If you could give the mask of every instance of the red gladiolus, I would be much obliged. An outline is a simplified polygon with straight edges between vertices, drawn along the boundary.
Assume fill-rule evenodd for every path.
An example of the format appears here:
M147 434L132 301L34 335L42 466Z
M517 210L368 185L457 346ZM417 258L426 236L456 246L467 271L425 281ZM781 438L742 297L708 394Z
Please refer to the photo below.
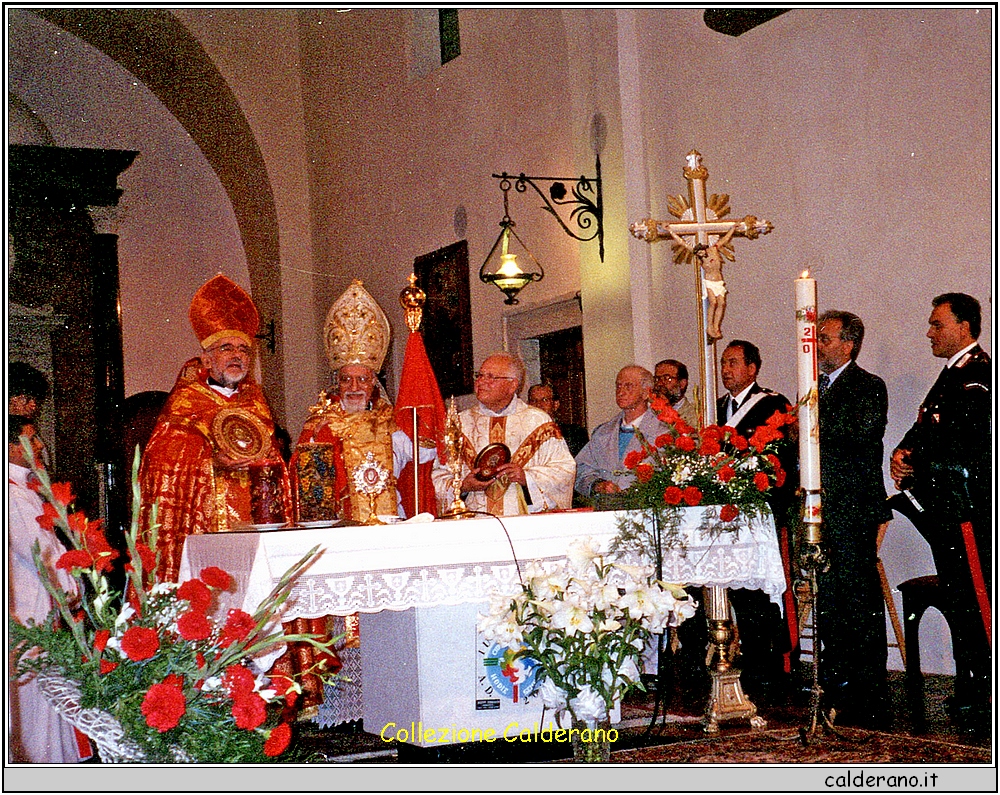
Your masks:
M110 672L114 670L118 667L119 663L101 659L99 671L102 675Z
M206 612L211 604L212 600L211 592L205 584L205 583L198 579L193 579L185 582L180 586L176 592L177 598L188 600L192 609L202 612Z
M754 483L760 492L764 492L768 490L770 483L767 474L762 472L757 472L754 477Z
M248 694L253 692L255 681L253 674L246 668L238 664L234 664L227 667L222 677L222 680L227 692L231 698L236 698L242 695Z
M156 568L156 554L145 544L139 541L136 545L136 549L142 568L144 574L149 574ZM131 570L131 563L128 568Z
M659 396L655 396L650 401L650 408L656 413L664 412L667 408L671 408L668 402L663 398Z
M784 484L786 480L786 473L784 469L780 467L777 467L774 474L775 480L775 486L780 489Z
M56 564L56 569L61 569L70 570L76 568L88 569L94 567L94 562L92 557L86 550L71 550L61 555Z
M654 473L654 469L652 465L646 461L637 465L635 469L636 478L641 483L647 483L652 477Z
M108 543L101 525L101 520L86 522L84 517L82 533L87 550L93 555L97 572L110 572L113 567L113 561L119 556L119 552ZM84 516L79 512L70 516L71 521L76 516Z
M232 587L233 581L232 577L227 572L220 568L212 566L204 569L200 572L200 577L203 582L210 587L225 591Z
M739 510L733 504L725 504L720 511L720 520L723 522L732 522L739 514Z
M683 499L686 504L690 506L695 506L699 504L703 496L701 491L697 487L689 486L683 490Z
M52 495L55 501L62 505L67 506L74 502L75 497L72 490L72 484L68 482L56 482L51 484Z
M234 700L232 710L232 715L238 728L248 730L254 730L263 723L266 718L266 703L257 693L251 692L237 696Z
M767 419L766 424L771 427L777 429L788 423L789 416L785 413L776 411Z
M682 426L687 425L680 417L679 413L671 406L668 405L658 412L658 419L666 424L675 426L679 432L683 433Z
M121 643L121 650L133 661L139 661L151 658L159 651L159 640L155 629L143 627L131 627L124 633Z
M58 517L58 512L55 506L46 501L43 505L43 514L37 517L36 520L41 527L50 531L54 531L55 525L55 521Z
M623 465L626 469L633 469L642 461L645 456L643 452L636 450L631 450L624 456Z
M203 612L192 609L184 614L178 619L177 624L178 633L186 640L190 641L205 640L211 635L212 630L212 626Z
M768 425L762 425L756 429L750 439L750 443L758 452L762 452L765 446L769 443L782 437L781 432L772 426Z
M282 723L272 729L265 743L263 749L265 755L271 757L279 756L286 750L290 742L291 736L291 729L289 723Z
M256 624L252 616L239 609L231 609L228 614L226 622L220 635L219 645L225 649L234 642L240 642L246 639Z
M664 500L666 504L675 506L680 504L683 498L683 493L681 489L676 486L669 486L664 493Z
M95 633L94 646L95 650L99 653L103 652L110 637L110 631L107 629L98 629Z
M721 483L728 483L735 475L735 470L731 465L727 464L717 470L716 476Z
M660 448L668 446L672 444L674 440L673 436L665 433L660 435L655 438L654 445L658 448Z
M150 687L142 703L141 710L149 726L156 729L160 732L165 732L177 726L181 718L186 713L186 701L181 687L176 684L164 682Z

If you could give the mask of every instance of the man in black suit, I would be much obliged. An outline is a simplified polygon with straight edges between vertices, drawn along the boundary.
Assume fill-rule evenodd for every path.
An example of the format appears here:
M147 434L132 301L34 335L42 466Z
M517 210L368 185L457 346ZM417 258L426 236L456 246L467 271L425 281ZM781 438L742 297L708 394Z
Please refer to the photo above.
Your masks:
M836 709L838 723L884 728L889 720L887 685L887 647L885 608L877 566L877 539L879 526L890 519L883 476L883 437L887 421L888 399L884 380L856 365L865 331L861 318L849 312L829 310L818 319L820 467L823 491L822 547L830 564L828 570L819 572L817 620L822 649L820 671L828 705Z
M735 612L740 642L741 680L748 696L760 706L781 702L787 698L789 682L789 654L794 644L788 621L782 618L781 611L762 590L731 589L730 600ZM723 385L729 393L717 400L717 423L735 428L742 435L748 438L776 412L787 412L792 406L783 395L759 386L756 379L762 364L759 349L746 340L733 340L727 345L720 359L720 374ZM782 537L786 538L795 503L795 493L797 486L797 463L793 445L786 443L779 458L788 476L784 486L775 490L769 500L778 533L779 548Z
M959 728L978 733L989 729L992 662L988 628L991 616L992 556L991 518L992 512L991 357L977 343L981 327L981 309L977 300L963 293L946 293L933 298L928 333L933 355L948 362L919 408L917 419L892 454L889 473L903 494L893 496L892 503L911 519L930 546L944 594L948 599L950 612L959 619L952 638L956 669L955 692L951 705L953 718Z

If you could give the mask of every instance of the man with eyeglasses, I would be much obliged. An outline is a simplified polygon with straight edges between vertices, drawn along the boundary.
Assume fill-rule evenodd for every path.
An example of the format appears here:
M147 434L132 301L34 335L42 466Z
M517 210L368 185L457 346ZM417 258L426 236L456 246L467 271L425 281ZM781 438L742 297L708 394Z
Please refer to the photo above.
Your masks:
M470 510L490 513L494 515L518 515L571 507L576 465L558 427L548 414L522 401L518 396L526 378L524 364L519 358L505 353L496 353L486 358L475 377L476 405L460 413L466 452L463 462L461 491L466 504ZM503 443L510 452L510 460L494 469L476 465L477 456L486 446ZM440 463L432 473L439 500L452 500L452 473Z
M255 338L260 318L249 294L221 273L199 288L192 302L188 316L203 351L184 365L144 451L140 474L143 512L142 527L148 528L151 507L157 503L157 581L176 582L185 538L191 534L229 531L258 520L261 507L252 510L253 498L263 492L273 494L273 504L267 505L267 521L284 521L293 517L288 475L276 442L274 421L263 393L252 374Z
M667 400L670 404L680 415L682 419L694 428L700 427L698 405L686 396L688 385L688 370L685 364L677 360L671 359L664 359L656 364L654 370L653 395Z
M411 440L397 427L394 408L377 377L387 354L391 332L387 316L360 280L354 280L329 308L323 331L325 349L333 376L333 384L321 392L306 419L290 464L299 525L328 527L337 518L350 525L362 525L370 516L369 496L358 491L353 473L370 459L389 473L385 489L376 497L375 512L381 516L404 516L397 483L413 478L403 469L413 459ZM317 717L323 726L357 719L362 710L359 619L356 615L341 617L296 618L290 624L291 631L338 638L335 655L325 656L328 668L335 671L344 665L355 685L347 688L326 687L302 662L318 656L306 643L295 643L274 668L289 674L298 669L303 690L299 705L299 719ZM420 446L420 475L429 481L431 462L436 448ZM432 506L421 506L424 511L434 511Z

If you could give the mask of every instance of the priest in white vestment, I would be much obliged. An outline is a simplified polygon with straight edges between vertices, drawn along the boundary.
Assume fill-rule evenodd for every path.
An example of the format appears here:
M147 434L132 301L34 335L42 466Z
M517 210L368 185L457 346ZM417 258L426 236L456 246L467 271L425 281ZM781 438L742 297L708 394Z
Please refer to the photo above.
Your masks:
M475 378L476 405L459 414L464 435L461 490L463 499L470 510L501 516L524 514L571 507L576 468L574 460L557 426L546 413L527 404L517 396L525 381L525 368L520 359L504 353L490 355L483 363ZM509 449L510 461L500 464L494 469L474 465L477 456L486 446L501 443ZM451 471L438 462L432 475L439 501L450 502L453 498Z

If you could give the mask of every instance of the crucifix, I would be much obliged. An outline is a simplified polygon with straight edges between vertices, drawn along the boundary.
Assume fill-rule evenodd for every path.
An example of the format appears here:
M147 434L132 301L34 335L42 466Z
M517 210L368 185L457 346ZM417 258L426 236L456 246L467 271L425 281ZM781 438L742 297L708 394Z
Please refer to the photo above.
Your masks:
M703 425L713 424L716 412L716 359L715 342L722 337L721 325L725 310L726 289L722 273L723 261L736 261L731 239L741 237L752 240L773 230L771 222L748 215L738 220L726 218L730 210L728 194L706 195L707 168L703 165L700 153L693 149L687 156L683 174L688 183L688 198L681 195L668 197L668 210L677 221L659 221L651 218L629 225L631 234L650 243L666 238L672 242L675 263L693 263L695 267L699 314L701 392L700 413ZM728 593L725 587L710 585L705 587L705 604L713 650L711 660L712 690L704 720L706 733L717 733L719 721L736 718L748 718L754 728L766 728L766 723L757 713L757 709L743 693L738 670L732 666L731 653L732 629Z
M706 195L707 168L703 165L700 153L693 149L687 156L683 174L688 183L688 198L682 195L668 196L668 210L677 221L660 221L648 218L629 226L631 234L650 243L663 239L671 239L675 263L694 263L699 304L699 334L701 341L700 369L702 388L701 415L705 424L710 424L715 414L716 394L716 368L715 341L721 338L721 323L724 315L726 290L722 275L723 262L736 260L731 240L736 236L752 240L773 230L771 222L748 215L741 219L725 219L730 210L728 194Z

